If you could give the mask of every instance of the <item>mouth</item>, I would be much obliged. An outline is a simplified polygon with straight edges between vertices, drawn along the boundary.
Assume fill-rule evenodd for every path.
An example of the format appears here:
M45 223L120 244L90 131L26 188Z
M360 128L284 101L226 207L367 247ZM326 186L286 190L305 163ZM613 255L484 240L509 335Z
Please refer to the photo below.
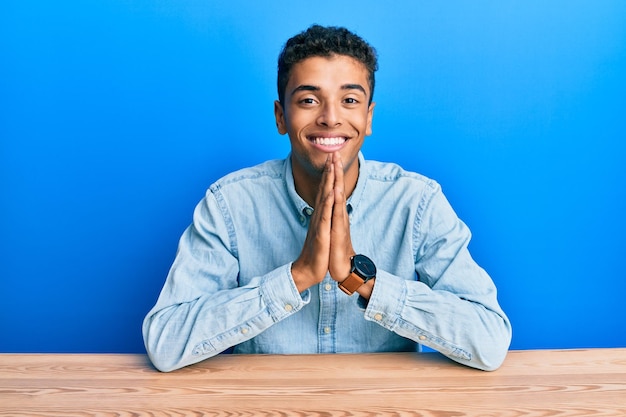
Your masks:
M311 143L317 148L326 152L332 152L337 150L343 147L343 145L347 142L348 138L343 136L324 137L310 136L306 138Z

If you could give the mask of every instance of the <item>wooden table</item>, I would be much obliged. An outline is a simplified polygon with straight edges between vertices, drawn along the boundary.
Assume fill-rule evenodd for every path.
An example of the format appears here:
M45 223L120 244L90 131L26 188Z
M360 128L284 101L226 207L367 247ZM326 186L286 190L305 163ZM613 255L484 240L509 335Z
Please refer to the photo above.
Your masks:
M621 416L626 416L626 349L511 351L502 367L494 372L484 372L457 365L437 353L347 354L325 355L222 355L171 373L160 373L153 368L145 355L43 354L0 354L0 416L24 417L51 416L73 417L94 416L290 416L425 416L434 417L485 416L503 417L530 416Z

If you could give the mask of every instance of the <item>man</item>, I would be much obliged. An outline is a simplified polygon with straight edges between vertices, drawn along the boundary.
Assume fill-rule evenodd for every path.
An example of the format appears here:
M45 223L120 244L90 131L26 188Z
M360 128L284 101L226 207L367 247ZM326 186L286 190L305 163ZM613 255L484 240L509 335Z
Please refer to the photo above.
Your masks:
M194 212L193 224L183 233L176 257L158 301L144 320L143 333L148 354L158 370L169 371L191 364L232 348L235 353L305 353L419 351L423 344L460 363L487 371L498 368L504 359L511 339L510 323L497 302L496 289L490 277L472 259L467 249L470 233L451 208L436 182L391 164L366 161L360 151L364 138L372 133L374 73L377 68L376 51L364 41L344 28L313 26L287 42L278 60L278 101L274 102L278 132L289 136L292 151L286 160L271 161L227 175L212 185Z

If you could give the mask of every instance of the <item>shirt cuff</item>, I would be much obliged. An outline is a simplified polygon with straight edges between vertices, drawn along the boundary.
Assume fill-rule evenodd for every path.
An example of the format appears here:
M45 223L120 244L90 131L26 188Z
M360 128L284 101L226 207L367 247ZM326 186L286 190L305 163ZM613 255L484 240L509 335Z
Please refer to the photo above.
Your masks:
M276 269L265 276L261 284L261 296L267 304L269 312L275 322L283 319L301 309L310 302L310 292L307 288L303 293L299 293L291 275L291 263Z
M393 332L401 315L402 310L407 294L407 290L405 281L388 273L379 270L378 272L373 290L369 300L359 300L365 309L364 315L366 320L375 322Z

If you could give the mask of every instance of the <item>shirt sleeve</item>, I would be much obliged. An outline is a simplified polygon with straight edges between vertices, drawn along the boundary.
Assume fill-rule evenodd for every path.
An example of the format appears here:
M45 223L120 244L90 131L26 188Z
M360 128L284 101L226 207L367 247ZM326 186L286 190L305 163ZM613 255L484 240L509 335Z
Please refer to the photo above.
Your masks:
M290 264L282 266L262 276L255 277L245 286L238 286L238 259L233 255L231 226L213 195L210 191L196 208L193 222L183 234L180 240L177 254L156 304L144 319L142 331L147 352L154 366L161 371L171 371L203 360L257 335L275 323L297 312L310 301L309 291L299 294L292 278Z
M469 229L456 215L438 187L423 204L424 210L418 213L415 221L413 241L414 247L416 280L407 280L379 270L372 294L365 310L365 318L401 335L438 351L455 361L478 369L489 370L497 369L503 362L511 342L511 329L510 322L498 303L496 288L491 278L471 257L467 247L471 237Z

